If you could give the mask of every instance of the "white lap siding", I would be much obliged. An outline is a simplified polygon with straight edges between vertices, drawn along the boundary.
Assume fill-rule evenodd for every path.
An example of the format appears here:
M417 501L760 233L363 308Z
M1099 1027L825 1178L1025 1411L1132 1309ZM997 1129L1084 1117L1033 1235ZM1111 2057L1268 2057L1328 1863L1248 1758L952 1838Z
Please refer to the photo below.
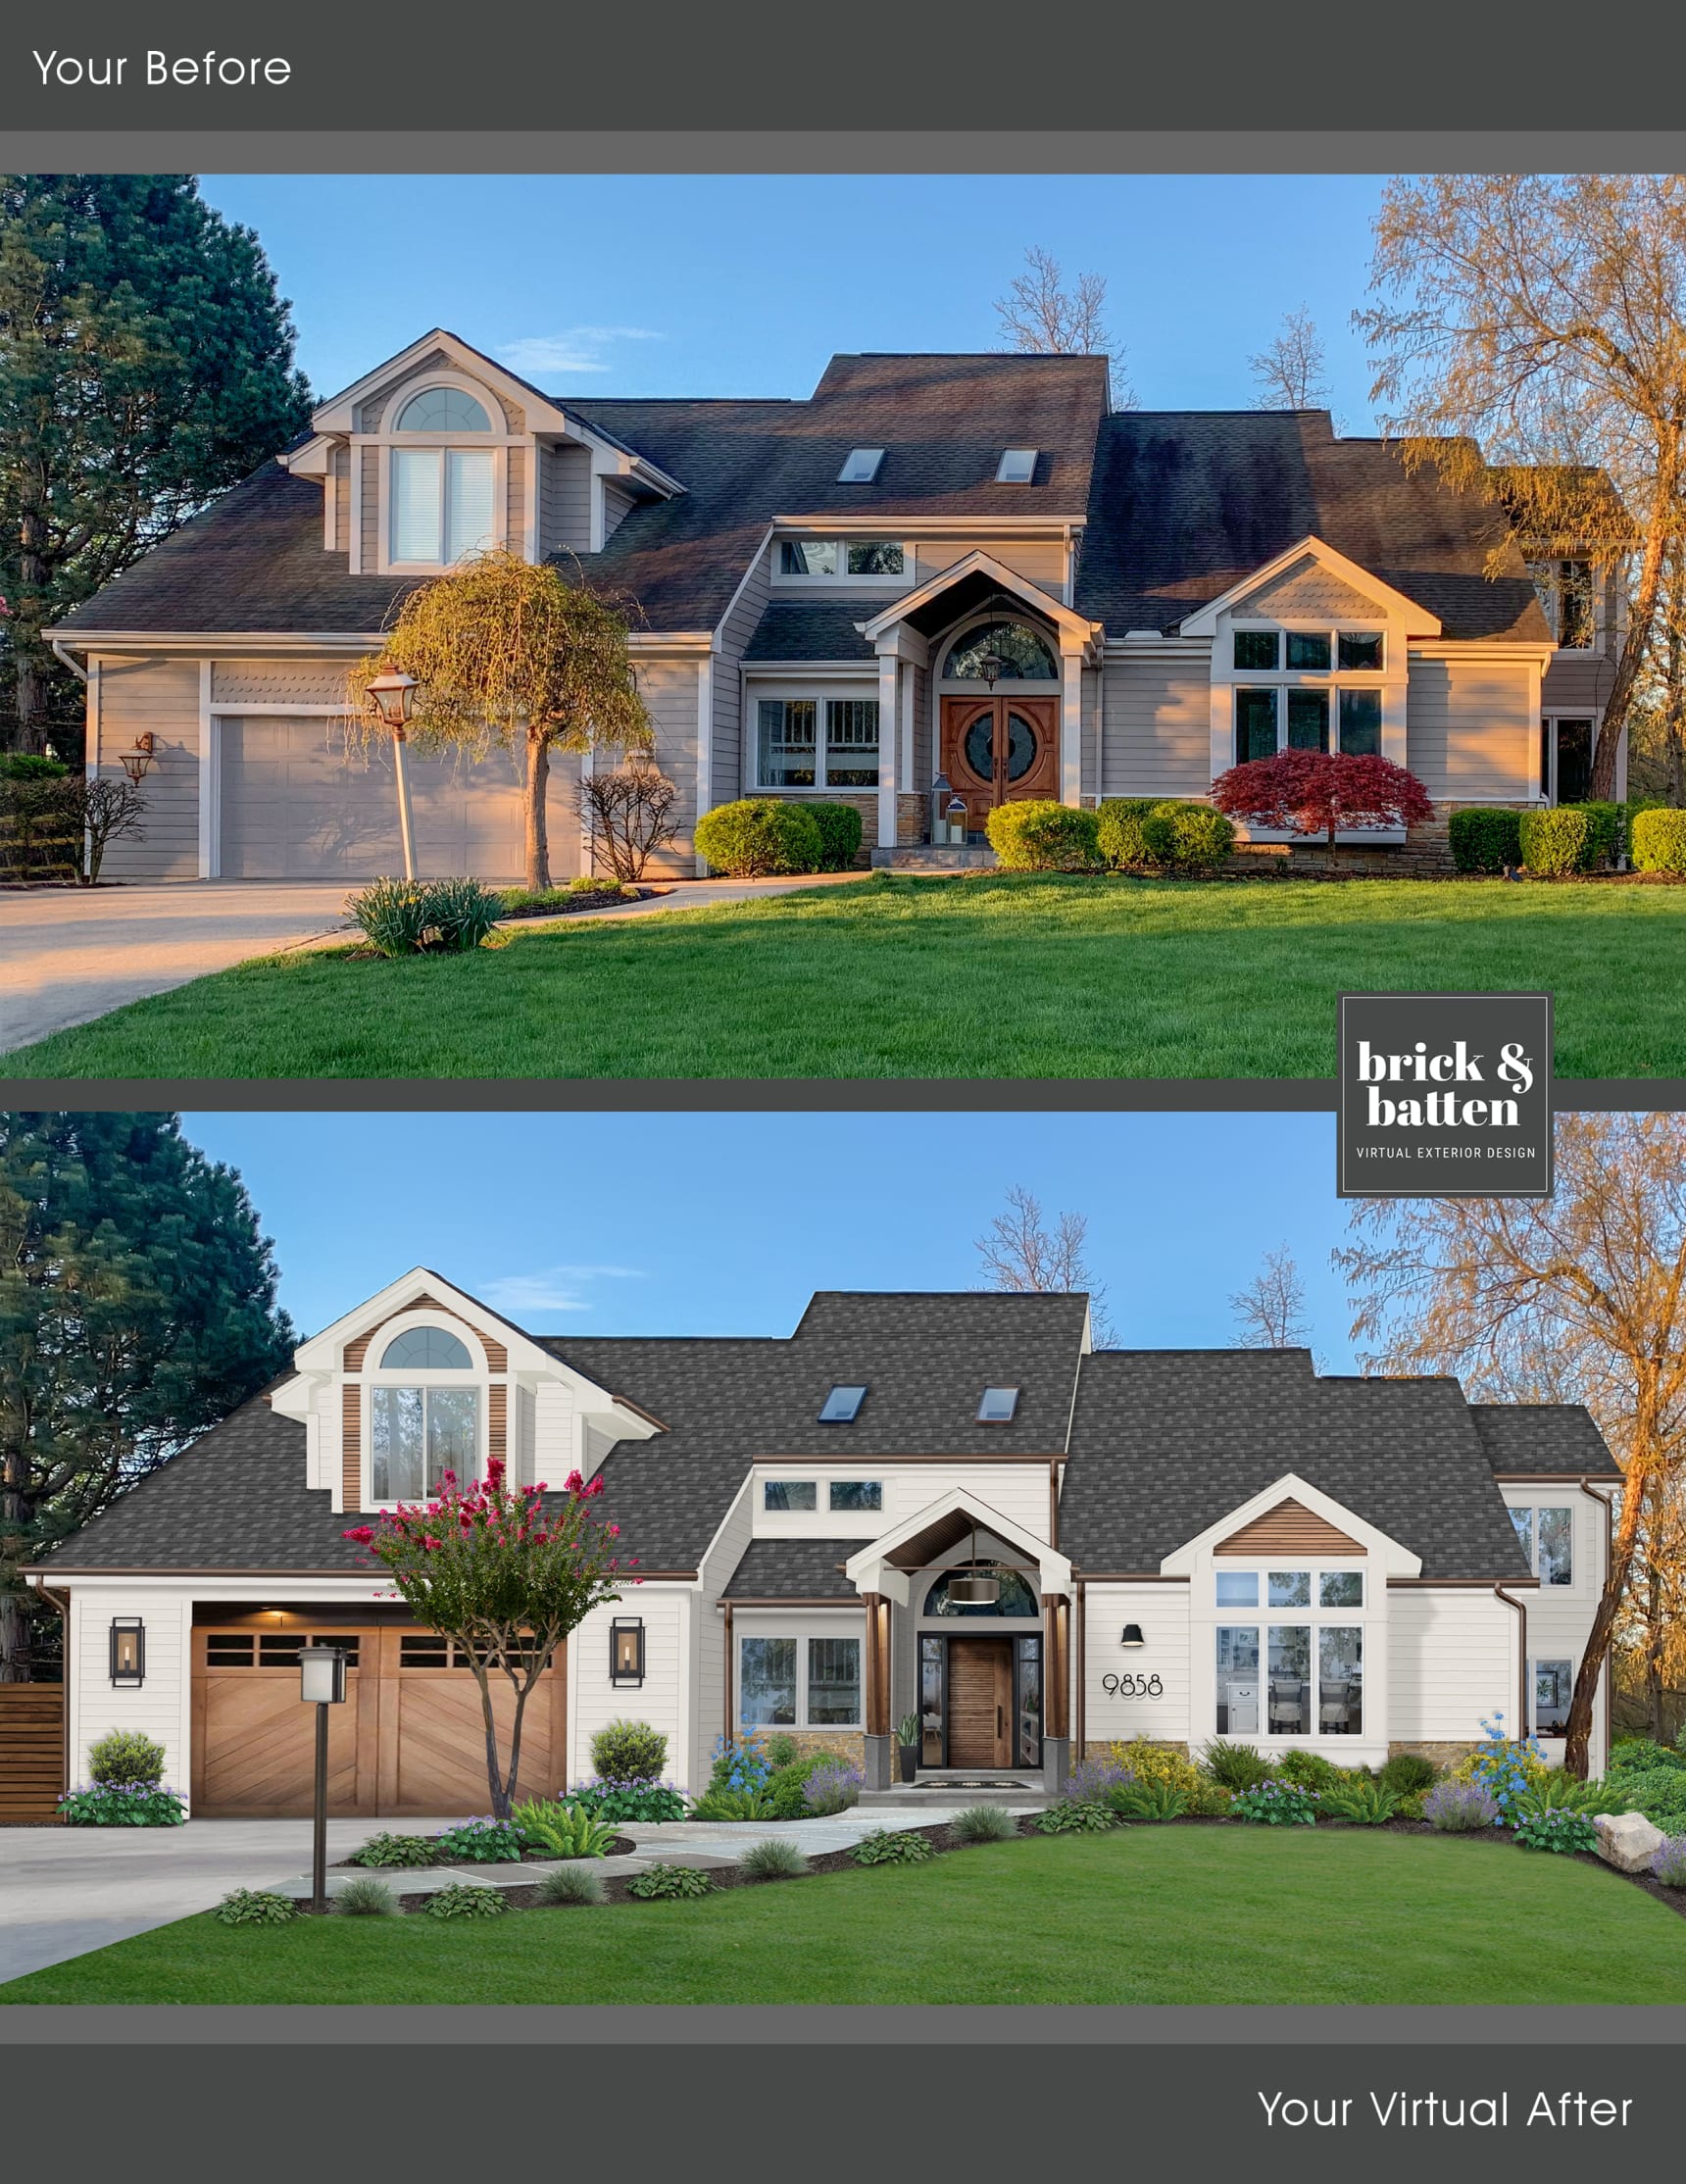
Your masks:
M76 1586L72 1589L67 1673L69 1685L69 1763L72 1786L88 1781L88 1747L114 1729L139 1731L165 1747L165 1782L186 1796L190 1777L190 1654L193 1599L187 1591L114 1586ZM110 1677L110 1631L113 1617L141 1617L145 1633L144 1681L138 1686L115 1687Z
M143 834L113 840L106 852L101 877L129 880L194 878L199 870L200 709L201 668L194 660L99 660L94 663L94 684L90 691L88 756L102 776L121 782L124 777L120 758L145 732L154 736L153 762L141 782Z
M1190 1586L1178 1582L1128 1585L1088 1585L1085 1589L1086 1639L1083 1668L1083 1742L1090 1751L1104 1743L1146 1737L1158 1742L1185 1744L1190 1737L1191 1696ZM1163 1688L1159 1696L1127 1696L1117 1686L1108 1692L1105 1679L1130 1676L1148 1684L1157 1675ZM1124 1648L1119 1641L1125 1624L1141 1626L1143 1646Z
M1486 1586L1441 1587L1393 1586L1387 1592L1391 1659L1388 1679L1390 1742L1395 1745L1468 1745L1481 1740L1481 1720L1502 1711L1507 1727L1515 1724L1519 1675L1518 1615ZM1533 1617L1533 1594L1524 1594L1531 1621Z
M570 1637L568 1650L569 1786L592 1775L591 1740L611 1720L625 1719L648 1723L668 1739L667 1778L691 1791L701 1786L690 1778L698 1769L691 1732L690 1657L695 1645L695 1589L686 1585L628 1584L620 1603L594 1609ZM612 1623L618 1615L642 1618L645 1636L645 1677L642 1685L612 1685L610 1678Z

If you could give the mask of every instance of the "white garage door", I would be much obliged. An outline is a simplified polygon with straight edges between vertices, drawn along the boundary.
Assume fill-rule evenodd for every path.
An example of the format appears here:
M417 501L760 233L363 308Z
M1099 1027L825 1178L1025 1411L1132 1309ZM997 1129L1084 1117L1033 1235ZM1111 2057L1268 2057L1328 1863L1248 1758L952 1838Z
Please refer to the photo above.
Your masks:
M249 717L222 720L220 749L223 876L233 878L366 878L403 870L390 749L347 756L335 723L317 718ZM519 776L512 756L495 751L477 765L423 757L411 748L409 762L418 872L423 876L470 874L491 881L520 880L523 869L523 830ZM558 824L558 794L551 797L552 853L570 849L570 828Z

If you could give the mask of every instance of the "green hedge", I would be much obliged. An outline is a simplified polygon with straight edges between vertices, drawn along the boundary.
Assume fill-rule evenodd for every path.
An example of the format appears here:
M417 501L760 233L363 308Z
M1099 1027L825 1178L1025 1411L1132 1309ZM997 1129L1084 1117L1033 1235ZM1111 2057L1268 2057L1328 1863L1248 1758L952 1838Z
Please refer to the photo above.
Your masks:
M1217 869L1231 854L1236 830L1227 816L1205 804L1166 802L1156 806L1140 823L1150 862L1162 869L1189 875Z
M1603 832L1585 806L1562 806L1526 812L1520 816L1519 839L1524 867L1532 876L1553 876L1592 870Z
M1497 873L1522 865L1521 834L1522 814L1513 810L1478 807L1454 811L1449 821L1450 847L1456 869L1462 872Z
M1004 869L1087 871L1101 869L1102 859L1098 841L1099 821L1097 813L1048 800L1023 800L1002 804L990 813L985 830Z
M696 823L695 840L696 851L717 870L733 877L754 877L820 870L825 839L811 808L801 803L766 797L743 799L712 809Z
M1108 865L1116 870L1146 866L1150 860L1141 824L1158 807L1159 800L1148 798L1108 798L1102 800L1098 809L1098 846Z
M1652 808L1634 813L1631 822L1631 855L1635 869L1686 875L1686 809Z
M818 826L821 844L819 869L828 871L851 869L861 847L863 836L862 815L856 806L828 801L816 801L804 805Z

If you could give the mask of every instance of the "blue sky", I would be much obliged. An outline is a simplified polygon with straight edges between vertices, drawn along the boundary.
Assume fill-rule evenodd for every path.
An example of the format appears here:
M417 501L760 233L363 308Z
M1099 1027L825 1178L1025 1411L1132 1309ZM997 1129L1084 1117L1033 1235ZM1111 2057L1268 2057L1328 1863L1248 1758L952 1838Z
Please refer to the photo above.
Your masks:
M1378 176L206 176L203 193L223 215L255 226L295 313L302 364L320 394L333 393L433 324L445 324L555 393L806 396L832 350L968 350L1000 346L993 307L1034 243L1054 251L1069 276L1092 270L1108 277L1110 321L1144 407L1248 407L1256 391L1245 361L1272 338L1286 310L1309 307L1326 341L1335 404L1351 431L1372 430L1364 355L1347 322L1364 296Z
M278 1255L284 1302L302 1328L315 1331L415 1264L429 1265L537 1332L788 1334L814 1288L971 1288L981 1280L973 1244L1016 1183L1034 1191L1050 1217L1065 1208L1087 1214L1093 1273L1107 1284L1119 1342L1137 1347L1224 1345L1233 1334L1227 1297L1254 1277L1264 1252L1287 1245L1306 1278L1318 1348L1329 1370L1352 1370L1344 1295L1326 1262L1346 1232L1345 1210L1334 1197L1333 1117L1324 1115L836 1114L637 1115L187 1114L182 1126L193 1144L239 1168Z

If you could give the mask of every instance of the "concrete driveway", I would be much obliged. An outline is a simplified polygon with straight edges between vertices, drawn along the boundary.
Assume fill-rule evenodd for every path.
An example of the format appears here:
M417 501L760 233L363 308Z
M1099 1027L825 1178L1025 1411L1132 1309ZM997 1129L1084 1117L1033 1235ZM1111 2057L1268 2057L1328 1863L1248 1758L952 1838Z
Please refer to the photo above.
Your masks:
M171 1829L0 1828L0 1983L211 1908L233 1887L270 1888L310 1869L312 1823L300 1820L194 1820ZM330 1818L327 1833L329 1861L343 1858L386 1822ZM451 1818L406 1820L401 1823L405 1833L427 1834L452 1823Z
M344 927L345 883L207 881L0 892L0 1051L15 1049L136 1000L263 955L277 953Z

